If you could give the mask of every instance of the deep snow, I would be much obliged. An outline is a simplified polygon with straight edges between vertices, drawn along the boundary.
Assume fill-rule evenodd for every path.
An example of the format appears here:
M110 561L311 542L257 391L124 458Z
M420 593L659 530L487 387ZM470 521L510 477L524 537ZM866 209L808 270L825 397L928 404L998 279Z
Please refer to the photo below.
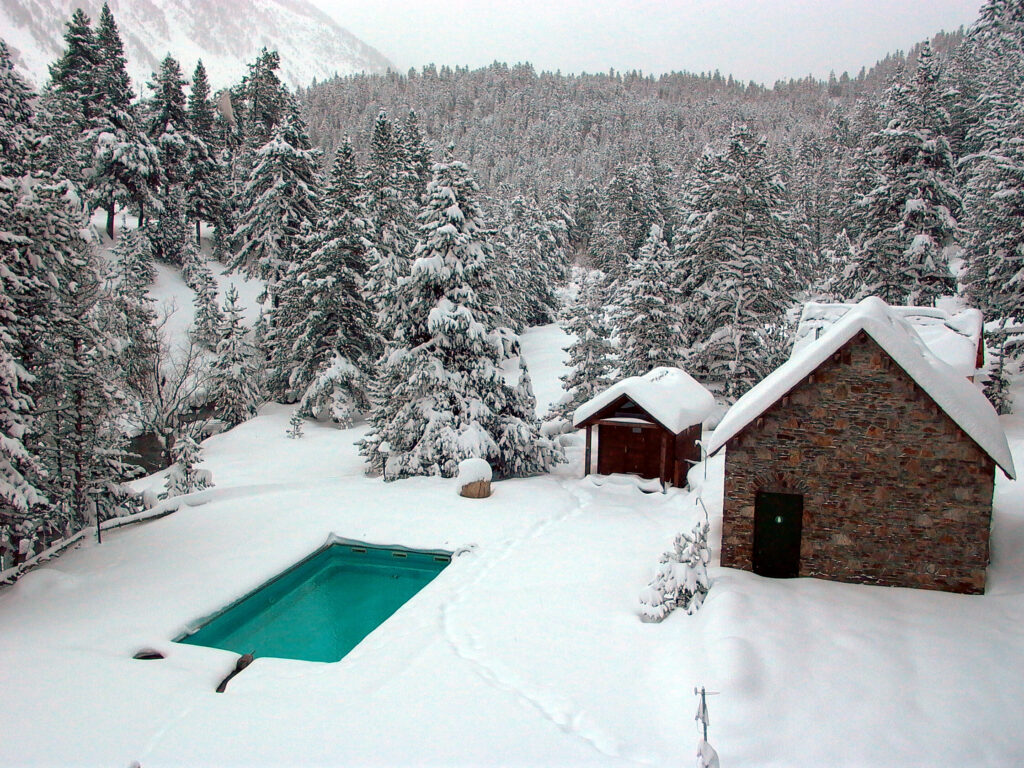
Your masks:
M709 700L711 741L725 766L1015 765L1024 763L1024 675L1024 492L999 475L988 595L974 597L799 579L771 580L711 565L712 588L702 609L692 617L678 612L659 625L639 621L637 598L676 533L703 517L692 493L644 494L630 484L582 479L580 441L552 476L497 482L490 500L459 499L451 480L417 478L388 483L365 477L353 442L366 430L307 423L303 439L286 438L291 408L268 405L257 419L205 441L206 463L216 482L207 502L149 523L109 532L0 591L0 765L108 766L409 765L689 765L698 747L694 685L721 692ZM259 658L220 694L212 692L237 659L229 652L172 643L171 638L319 547L331 533L373 543L467 552L344 659L334 665ZM564 333L548 326L528 331L522 341L542 412L557 393ZM711 514L714 557L720 534L722 457L691 473ZM1017 458L1024 445L1024 418L1004 419ZM130 657L143 646L163 651L167 659L141 662Z

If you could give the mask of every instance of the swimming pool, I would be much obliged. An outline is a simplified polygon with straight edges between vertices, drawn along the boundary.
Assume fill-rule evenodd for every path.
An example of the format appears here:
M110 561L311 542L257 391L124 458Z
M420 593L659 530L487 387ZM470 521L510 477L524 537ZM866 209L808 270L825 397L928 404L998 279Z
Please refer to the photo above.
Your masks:
M272 657L327 662L338 661L439 574L451 561L451 552L410 550L400 547L382 547L356 542L332 542L202 623L196 630L177 638L178 642L223 649L243 654L251 652L257 657Z

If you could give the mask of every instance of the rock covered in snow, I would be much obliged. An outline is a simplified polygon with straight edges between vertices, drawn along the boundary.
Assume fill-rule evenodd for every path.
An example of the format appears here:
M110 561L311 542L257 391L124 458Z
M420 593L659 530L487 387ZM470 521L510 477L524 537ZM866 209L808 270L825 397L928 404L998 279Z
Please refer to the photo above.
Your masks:
M492 470L489 464L485 459L479 458L468 458L459 462L458 467L458 480L463 483L468 483L482 481L490 481L492 478Z
M489 463L483 458L466 458L459 462L457 480L460 495L469 498L484 498L489 497L491 492L490 485L492 477L492 470Z

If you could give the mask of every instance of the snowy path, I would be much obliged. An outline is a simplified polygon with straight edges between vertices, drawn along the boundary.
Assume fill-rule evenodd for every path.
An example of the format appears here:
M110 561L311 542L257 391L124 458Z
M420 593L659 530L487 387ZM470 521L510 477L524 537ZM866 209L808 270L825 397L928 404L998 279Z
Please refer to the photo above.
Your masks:
M472 612L463 608L468 596L497 582L495 573L520 551L548 534L550 529L581 515L589 504L589 500L581 496L581 504L570 510L538 522L523 536L505 542L499 554L479 565L477 575L456 592L454 598L442 607L442 625L446 638L458 656L474 665L483 679L500 689L508 691L521 698L565 733L575 736L591 744L598 753L607 757L623 757L621 746L618 741L597 724L584 708L556 690L529 680L521 673L515 671L488 651L480 632L472 627ZM629 760L643 764L651 764L651 759ZM567 481L571 493L578 481Z

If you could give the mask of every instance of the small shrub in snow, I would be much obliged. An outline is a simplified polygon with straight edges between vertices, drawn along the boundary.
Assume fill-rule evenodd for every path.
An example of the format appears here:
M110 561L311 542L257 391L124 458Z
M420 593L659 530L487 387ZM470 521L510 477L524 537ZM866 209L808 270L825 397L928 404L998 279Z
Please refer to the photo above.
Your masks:
M198 469L194 466L201 461L201 447L190 434L183 434L175 443L171 452L174 465L168 475L166 489L165 498L170 498L190 493L204 489L213 485L211 473L207 470Z
M709 589L709 582L706 567L710 560L710 551L708 547L709 523L705 521L694 526L691 534L679 533L675 539L673 549L662 556L657 574L640 596L641 608L641 620L649 622L660 622L676 608L683 608L689 615L699 609Z
M293 412L289 422L290 428L287 432L288 438L297 439L303 437L303 432L302 427L304 421L298 410L293 411Z

